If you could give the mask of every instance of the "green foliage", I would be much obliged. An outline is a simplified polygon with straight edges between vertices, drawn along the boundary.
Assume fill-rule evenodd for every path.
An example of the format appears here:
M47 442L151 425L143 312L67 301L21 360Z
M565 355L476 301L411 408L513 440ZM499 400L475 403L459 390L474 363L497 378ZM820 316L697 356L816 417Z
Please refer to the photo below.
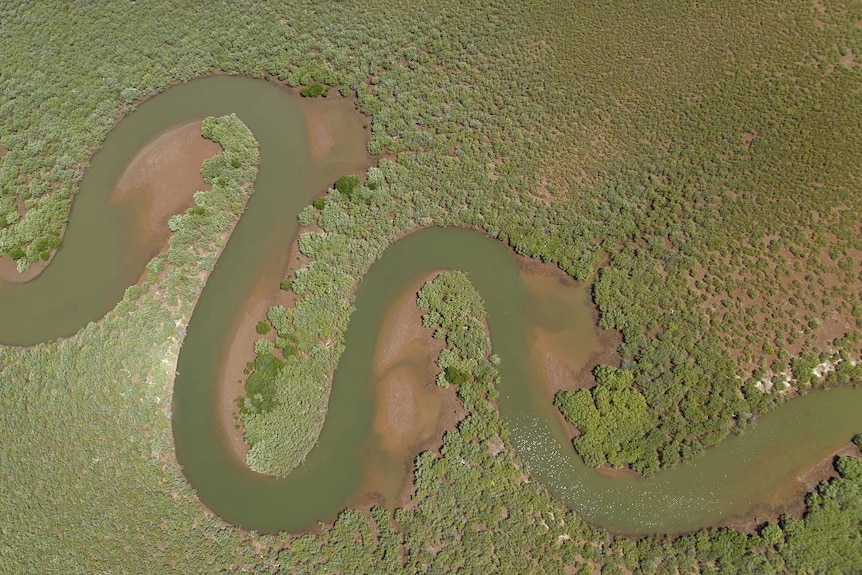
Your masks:
M862 459L841 457L836 460L836 468L841 476L822 483L815 492L809 494L806 499L808 511L802 519L783 517L782 526L787 541L778 548L787 565L792 565L796 573L855 573L862 564Z
M293 281L290 279L285 279L280 282L280 289L284 291L291 291L293 286Z
M313 207L318 210L322 210L325 207L326 203L326 198L322 196L317 198L313 201Z
M764 542L768 545L778 545L784 541L784 534L780 527L776 524L768 524L761 529L760 534Z
M122 301L97 324L91 323L71 338L30 348L0 347L0 374L5 384L0 389L0 438L4 455L0 462L0 507L6 531L0 553L0 571L26 573L145 572L200 572L215 564L227 566L238 559L245 538L238 530L225 530L222 521L201 514L200 503L176 464L171 426L171 402L176 360L194 303L191 293L199 293L208 269L205 261L224 246L223 236L217 233L220 221L235 222L239 217L257 173L258 154L251 132L235 118L208 119L212 136L229 155L248 160L237 168L224 166L223 181L204 195L214 208L206 217L193 217L191 210L178 218L180 228L170 240L168 250L148 264L143 284L127 290ZM38 408L24 412L14 406L38 401Z
M246 393L240 409L245 413L251 413L266 412L272 410L277 405L276 384L278 374L285 364L271 353L267 352L259 354L248 366L251 373L246 382L245 387Z
M436 362L443 369L437 379L438 385L445 387L450 383L460 385L468 381L471 376L478 376L482 363L473 358L486 358L490 353L490 347L487 341L485 325L485 312L481 298L464 272L454 271L441 274L423 286L418 295L417 306L427 313L423 315L423 326L428 327L435 327L434 337L445 339L447 347Z
M340 177L335 183L334 187L342 196L348 199L352 198L354 193L361 184L360 179L355 175L346 175Z
M799 386L804 387L810 386L814 375L813 370L820 362L819 357L812 353L806 353L799 357L794 359L791 364L791 370L794 378Z
M300 93L302 97L309 97L314 98L326 95L327 90L321 83L315 83L310 85L303 88Z
M835 370L827 375L828 382L833 384L844 385L855 383L862 381L862 363L858 363L854 365L851 361L844 360L837 363Z
M256 325L256 332L261 335L267 334L272 329L268 322L262 321Z
M301 210L297 217L297 220L300 226L305 227L312 225L316 220L316 208L312 206L307 206L302 210Z
M469 380L469 375L463 372L452 366L445 367L444 374L446 381L452 384L459 385L464 383Z
M634 379L632 372L605 365L596 367L595 374L598 385L591 389L574 392L563 390L557 393L554 402L569 422L578 427L581 433L574 441L574 446L587 464L596 467L607 461L615 467L639 463L642 470L654 471L655 465L648 465L655 460L654 454L645 453L647 447L642 437L655 425L655 418L648 410L644 397L632 387Z

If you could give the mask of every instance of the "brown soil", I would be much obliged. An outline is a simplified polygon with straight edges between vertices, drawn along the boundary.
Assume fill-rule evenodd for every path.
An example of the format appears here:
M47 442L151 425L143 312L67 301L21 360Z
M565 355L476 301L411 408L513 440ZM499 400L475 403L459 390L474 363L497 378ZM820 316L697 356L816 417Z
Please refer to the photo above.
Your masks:
M782 239L778 234L763 237L758 245L742 245L745 250L757 249L758 256L722 254L708 268L703 264L697 265L691 279L691 288L705 298L699 306L710 315L710 324L726 326L716 332L722 339L730 357L739 366L741 378L749 377L758 367L768 367L778 358L779 349L793 358L806 351L832 350L832 341L854 330L848 298L841 295L840 289L858 292L862 287L858 279L839 271L839 261L833 260L829 249L836 239L827 232L825 246L812 248L812 258L805 259L796 255L785 245L767 258L765 245L770 241ZM860 261L862 252L851 245L844 257L851 261ZM812 330L807 327L809 315L817 319L819 325ZM709 285L703 289L698 289L696 283L702 279ZM775 342L775 335L782 335L780 345ZM848 349L852 356L859 351Z
M194 204L193 196L196 191L209 189L200 175L200 167L204 160L221 152L221 146L200 136L200 119L176 127L161 135L141 149L123 173L111 195L111 201L120 204L133 204L138 217L137 249L149 251L153 256L163 250L170 235L167 224L172 215L182 213ZM244 394L243 370L248 362L254 359L253 344L260 337L256 332L256 323L265 319L267 310L276 305L293 307L296 295L279 289L279 281L272 278L262 278L234 327L234 336L225 354L226 362L221 371L222 389L219 400L219 412L224 432L235 455L243 460L248 449L236 420L236 399ZM358 142L337 140L335 127L349 122L362 124L363 130L359 136L350 131L348 137L370 138L370 119L359 112L351 99L341 97L333 90L333 95L323 98L297 100L306 123L311 158L319 170L340 169L362 173L373 164L372 158L366 156L361 167L351 160L350 148ZM23 274L17 273L17 263L6 255L0 258L0 286L5 282L23 283L37 277L50 262L36 262ZM307 265L309 260L298 251L297 237L293 239L282 278L292 276L293 272ZM19 212L25 213L23 202L19 201ZM300 233L317 230L305 228ZM6 151L0 145L0 156Z
M154 255L163 249L170 234L167 225L171 216L182 213L194 205L193 196L195 192L209 189L199 174L203 161L221 152L220 145L201 137L201 120L195 120L165 132L140 150L121 176L111 195L111 201L115 203L134 202L140 229L139 242Z
M595 339L586 358L579 358L569 348L574 344L535 324L529 339L532 357L550 401L559 390L575 390L589 388L596 384L593 374L595 367L602 364L620 366L621 359L617 351L622 342L621 334L615 330L595 329L593 335ZM783 514L800 517L805 510L804 495L813 490L821 481L837 475L832 464L837 455L859 455L859 450L851 442L835 452L829 454L797 477L794 485L784 492L776 495L777 502L761 505L741 516L732 518L719 524L749 533L753 533L767 522L774 522ZM526 282L536 298L550 298L562 292L553 286L553 280L560 282L567 289L576 289L577 284L566 274L554 265L546 264L527 258L519 258L518 264ZM825 321L818 331L823 343L846 332L847 328L842 318ZM597 470L602 474L615 477L640 475L629 469L615 469L605 465ZM556 413L571 439L578 434L577 428L566 422L561 413ZM594 325L598 320L598 310L593 309Z
M308 139L310 156L312 160L318 160L324 157L332 150L335 145L335 135L331 124L323 110L317 106L302 105L303 113L306 120L306 128Z
M219 387L218 412L227 442L235 456L244 463L249 447L245 441L238 420L237 398L244 395L244 370L247 364L255 359L254 342L261 337L256 331L257 323L266 318L266 313L269 308L281 304L277 299L278 294L272 293L267 282L261 281L255 288L252 296L245 304L231 329L233 338L227 348L219 377L221 383Z
M268 309L275 306L291 307L295 305L296 294L294 292L281 290L278 281L269 277L262 277L232 326L233 337L223 354L224 360L219 377L220 382L219 407L218 411L223 430L234 455L244 463L249 447L245 441L241 426L238 422L238 412L237 399L245 394L245 376L243 372L247 364L255 359L254 344L261 337L256 330L258 322L265 320ZM308 258L299 252L298 242L293 240L287 260L286 268L279 277L292 277L294 271L308 265ZM274 330L264 337L271 340L275 338ZM302 232L314 231L307 228Z
M418 454L427 450L438 450L442 445L442 438L445 431L453 428L466 414L456 396L454 387L443 389L436 386L435 380L439 369L435 362L444 345L444 341L432 338L433 330L422 326L421 313L416 304L416 294L424 283L434 278L439 272L435 271L412 284L393 305L384 321L379 337L372 368L377 406L372 428L375 436L374 449L380 452L367 467L363 486L355 503L359 508L380 503L391 509L409 505L413 491L413 462Z
M297 104L305 120L309 147L310 157L313 162L323 160L334 152L338 155L336 149L341 143L336 137L334 126L344 125L345 121L352 122L360 121L363 127L362 134L366 142L370 140L371 134L370 125L371 119L363 114L357 109L353 98L340 96L337 89L331 88L328 97L312 98L297 98ZM299 94L300 88L293 88L289 90L295 94Z
M837 456L853 456L860 457L860 451L853 442L849 442L840 448L798 475L795 480L791 497L781 503L760 505L740 517L732 517L718 525L729 527L747 533L754 533L768 523L775 523L783 515L794 517L802 517L806 509L805 500L806 494L814 490L823 481L838 476L833 464Z
M25 272L21 273L17 272L17 262L7 255L0 256L0 286L4 283L24 283L32 280L39 276L47 266L48 262L37 262L32 264Z

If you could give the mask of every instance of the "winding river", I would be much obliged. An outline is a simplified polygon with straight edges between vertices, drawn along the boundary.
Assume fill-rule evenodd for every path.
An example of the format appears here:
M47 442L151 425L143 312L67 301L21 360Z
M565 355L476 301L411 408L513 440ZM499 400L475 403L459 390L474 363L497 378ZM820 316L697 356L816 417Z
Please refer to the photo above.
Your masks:
M501 243L469 230L436 228L419 231L392 245L361 282L346 337L346 349L336 370L326 422L318 442L303 465L287 478L278 479L253 473L232 455L217 416L219 368L235 316L262 277L277 284L296 225L296 213L337 176L358 169L354 162L311 162L306 134L294 97L273 84L244 78L213 77L174 87L140 106L111 133L85 175L60 252L44 273L32 283L0 287L0 342L25 345L71 335L88 322L98 320L121 299L124 289L135 282L152 253L135 253L131 209L108 202L113 185L136 151L165 130L191 119L234 112L251 128L261 145L261 166L254 196L211 275L194 312L180 356L174 394L174 431L178 460L202 501L229 522L259 531L300 530L330 518L350 503L363 478L374 412L371 367L376 335L390 306L408 286L434 269L464 269L484 298L494 351L501 357L500 410L511 430L512 441L532 472L562 500L593 522L622 533L676 533L706 526L786 498L787 486L802 472L862 431L862 389L840 389L809 394L766 415L746 434L726 440L697 459L651 478L611 477L585 466L573 451L545 389L530 384L540 378L529 356L530 294L510 252Z

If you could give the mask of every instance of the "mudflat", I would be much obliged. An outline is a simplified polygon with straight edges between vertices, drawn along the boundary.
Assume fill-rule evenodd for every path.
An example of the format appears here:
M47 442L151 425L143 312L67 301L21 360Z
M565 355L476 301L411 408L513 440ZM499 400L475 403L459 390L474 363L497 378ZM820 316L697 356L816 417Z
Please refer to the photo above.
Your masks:
M24 283L32 280L39 276L46 266L48 262L38 262L31 264L29 268L21 274L17 269L17 262L7 255L0 256L0 287L4 283Z
M201 136L201 120L196 120L175 127L162 134L141 149L127 167L114 187L111 197L113 203L134 203L137 215L138 243L154 255L163 249L170 234L168 223L171 216L182 213L193 205L195 192L209 190L200 174L202 162L222 151L219 145Z
M410 285L392 305L383 323L377 342L372 369L372 382L376 403L376 410L372 425L375 445L371 446L375 454L365 466L365 475L359 503L381 503L391 509L408 506L413 490L413 461L420 452L440 449L444 432L453 428L466 414L457 398L454 387L440 388L435 383L439 368L435 361L445 344L443 340L433 338L433 329L422 327L422 311L417 307L416 297L421 287L441 272L433 271Z
M180 214L193 205L193 196L196 191L205 191L209 189L200 175L201 164L208 158L221 153L221 146L201 136L201 120L195 120L175 127L163 133L143 147L134 157L116 183L111 194L111 203L133 205L136 215L136 247L152 257L164 250L170 234L167 224L172 215ZM17 272L17 262L7 255L0 257L0 283L25 283L38 277L50 262L35 262L23 273ZM19 211L23 216L25 212L23 203L19 201Z
M224 359L219 375L218 413L226 443L231 449L234 456L244 463L249 446L245 440L242 428L238 421L238 411L237 399L245 394L245 367L255 359L254 342L263 337L274 341L275 335L274 329L266 336L262 336L256 332L257 323L265 320L268 309L275 306L294 307L296 296L294 292L281 290L279 281L267 275L258 280L251 297L246 302L237 316L231 329L232 337L222 355ZM294 240L289 251L286 268L278 273L279 277L291 277L295 271L307 265L308 259L299 252L298 243Z
M805 498L808 493L815 490L820 483L827 480L839 476L834 466L834 459L841 456L849 456L860 457L860 451L852 441L835 450L830 451L796 476L794 480L789 482L779 491L775 493L772 501L758 505L743 515L729 518L718 525L731 528L746 533L754 534L767 523L777 523L782 516L802 517L806 510Z
M323 98L297 98L297 106L304 117L310 158L313 161L326 160L329 155L341 156L337 148L350 143L340 141L346 135L344 130L339 130L340 126L361 124L363 129L352 134L352 137L360 136L367 142L370 138L370 119L357 110L353 98L346 98L334 94Z

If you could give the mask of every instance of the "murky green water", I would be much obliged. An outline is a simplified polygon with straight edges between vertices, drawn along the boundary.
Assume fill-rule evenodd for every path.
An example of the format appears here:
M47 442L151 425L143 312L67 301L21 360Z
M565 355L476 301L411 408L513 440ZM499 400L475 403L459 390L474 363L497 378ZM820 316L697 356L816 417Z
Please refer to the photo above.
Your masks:
M298 530L334 516L349 501L361 482L374 409L370 370L376 342L366 334L377 333L388 308L406 286L434 268L465 269L485 300L494 350L501 358L500 408L512 432L512 440L533 473L542 478L560 498L594 522L625 533L676 532L705 526L772 500L802 470L862 430L862 390L846 389L815 393L771 412L744 436L728 439L699 459L650 479L610 478L584 466L572 450L547 395L537 392L528 350L529 297L511 254L498 242L472 231L432 229L418 232L392 246L361 283L346 339L346 350L336 372L326 424L307 461L288 478L278 480L251 472L232 457L218 426L216 383L229 326L262 274L275 283L295 226L295 213L333 179L356 168L349 163L325 165L309 161L302 118L290 96L271 84L246 79L217 77L171 89L147 103L118 126L92 164L75 207L62 251L44 274L32 283L0 289L0 342L25 344L68 335L109 310L138 276L149 254L126 258L130 239L122 234L129 216L106 206L111 187L137 149L170 126L198 117L236 112L261 143L262 162L254 196L199 300L180 357L174 399L174 430L178 456L188 479L206 505L232 523L259 530Z
M232 522L262 530L299 529L331 517L346 505L361 482L365 454L361 452L373 418L370 364L376 342L366 334L377 332L389 306L411 282L435 268L465 269L485 300L494 350L502 357L500 408L512 430L513 442L530 467L564 501L594 522L623 533L678 532L705 526L746 511L758 503L767 503L802 470L862 430L862 390L845 389L813 394L794 401L764 417L758 425L743 436L728 439L701 458L650 479L606 476L584 465L574 453L546 395L534 392L532 364L523 352L527 344L529 295L508 249L479 233L458 229L431 229L418 232L391 246L361 283L346 339L346 349L336 371L328 416L318 443L303 466L283 481L262 477L238 468L218 442L199 442L180 458L204 502ZM218 436L214 418L204 417L196 434L201 438ZM180 401L188 390L178 384L174 401ZM200 402L202 390L188 396L189 402ZM177 413L176 426L185 425L183 414Z

